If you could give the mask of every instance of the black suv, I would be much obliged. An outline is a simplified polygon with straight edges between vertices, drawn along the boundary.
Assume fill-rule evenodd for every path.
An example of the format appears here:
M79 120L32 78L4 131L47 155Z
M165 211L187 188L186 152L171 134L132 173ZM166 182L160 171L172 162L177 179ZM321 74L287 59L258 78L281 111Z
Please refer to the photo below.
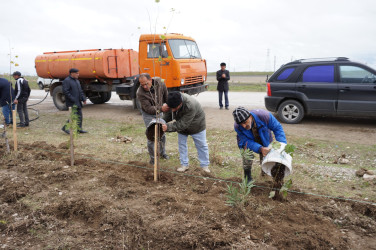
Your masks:
M265 98L265 105L268 110L272 112L278 112L278 117L282 122L291 124L298 123L302 120L305 114L344 116L349 116L376 117L376 71L373 69L363 64L350 61L348 58L342 57L337 58L319 59L306 59L298 60L285 64L271 76L267 84L267 95Z

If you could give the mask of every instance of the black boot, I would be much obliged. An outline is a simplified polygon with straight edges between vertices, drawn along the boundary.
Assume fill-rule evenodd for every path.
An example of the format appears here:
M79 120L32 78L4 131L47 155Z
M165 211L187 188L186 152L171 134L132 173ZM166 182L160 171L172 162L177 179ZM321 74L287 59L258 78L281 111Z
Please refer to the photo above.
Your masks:
M247 179L247 184L248 184L253 180L251 174L251 169L244 169L244 178Z

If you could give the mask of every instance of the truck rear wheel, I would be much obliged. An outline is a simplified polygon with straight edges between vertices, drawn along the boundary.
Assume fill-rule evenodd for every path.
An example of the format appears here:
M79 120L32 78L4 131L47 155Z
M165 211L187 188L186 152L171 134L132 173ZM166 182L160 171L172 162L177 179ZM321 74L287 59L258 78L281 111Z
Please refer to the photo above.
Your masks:
M111 98L111 96L112 92L110 91L108 92L103 92L103 96L104 102L108 102Z
M63 94L63 90L62 85L58 85L60 86L55 87L52 93L53 100L55 107L61 111L68 110L67 105L66 107L65 95Z

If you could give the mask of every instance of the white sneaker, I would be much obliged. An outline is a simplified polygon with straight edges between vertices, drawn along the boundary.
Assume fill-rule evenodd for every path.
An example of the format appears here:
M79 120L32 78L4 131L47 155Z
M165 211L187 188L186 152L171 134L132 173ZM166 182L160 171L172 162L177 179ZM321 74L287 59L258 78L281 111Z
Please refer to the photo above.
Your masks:
M208 166L204 166L206 167L202 167L203 171L208 172L206 173L210 173L211 172Z
M187 171L189 167L187 166L182 166L176 170L179 172L183 172Z

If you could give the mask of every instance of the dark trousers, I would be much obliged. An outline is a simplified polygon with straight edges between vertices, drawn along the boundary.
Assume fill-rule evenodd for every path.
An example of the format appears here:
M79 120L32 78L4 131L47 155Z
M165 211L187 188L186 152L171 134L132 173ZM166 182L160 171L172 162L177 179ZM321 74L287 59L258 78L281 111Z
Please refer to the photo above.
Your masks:
M77 108L75 113L78 115L78 125L80 130L82 130L82 123L83 119L82 108Z
M228 95L228 91L218 91L219 95L219 106L222 107L223 107L222 98L224 93L225 99L225 107L228 107L229 105Z
M78 108L75 110L75 114L79 115L78 116L78 120L77 124L79 128L79 130L82 130L82 120L83 122L82 108ZM65 130L66 130L65 124L62 129ZM69 123L69 120L67 120L67 123Z
M19 114L20 124L23 125L28 125L29 123L29 119L27 107L27 99L26 101L18 100L17 108L18 116Z

